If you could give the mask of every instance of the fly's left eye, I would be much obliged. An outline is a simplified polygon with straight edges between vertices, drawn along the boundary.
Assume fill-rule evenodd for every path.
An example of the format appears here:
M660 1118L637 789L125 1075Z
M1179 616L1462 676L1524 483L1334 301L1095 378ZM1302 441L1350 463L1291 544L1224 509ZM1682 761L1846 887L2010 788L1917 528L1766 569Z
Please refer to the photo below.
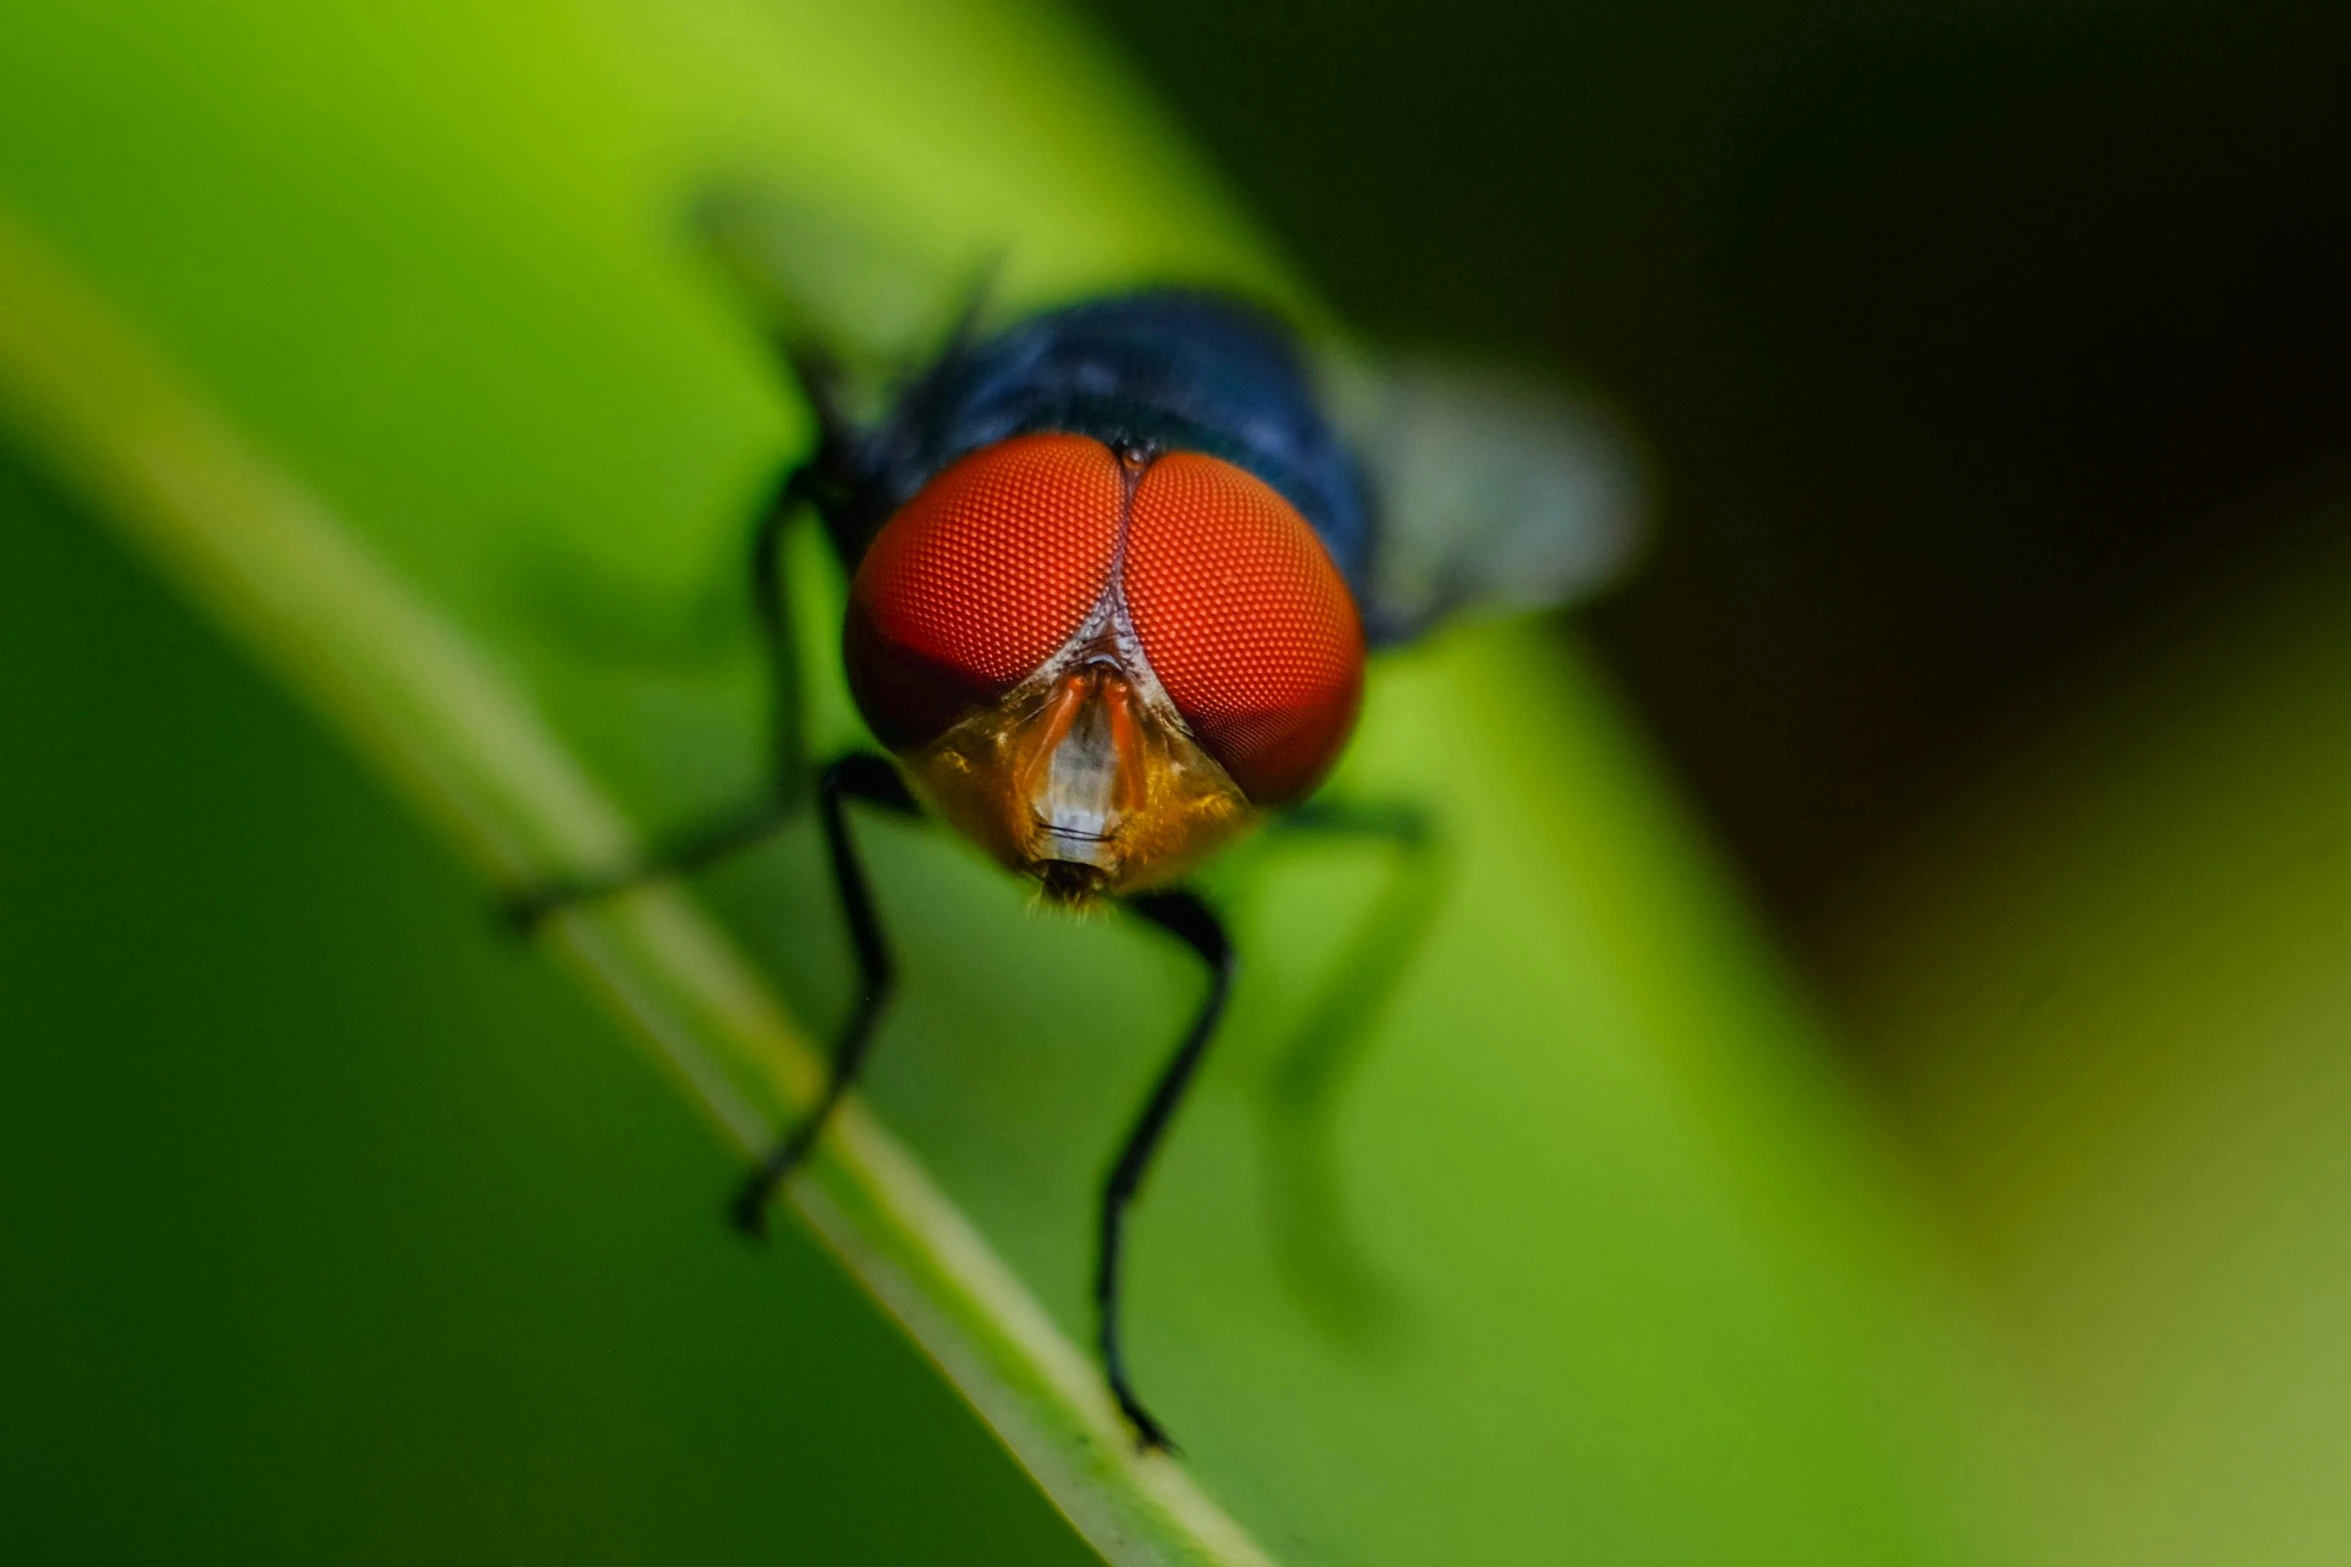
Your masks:
M1065 643L1100 597L1110 574L1125 483L1117 458L1101 443L1075 435L1041 434L1016 438L968 455L937 476L881 529L856 571L845 629L845 656L852 693L869 724L888 747L902 751L931 741L965 713L1000 697Z
M1200 453L1164 455L1145 472L1134 500L1124 564L1125 597L1150 666L1201 743L1252 800L1267 806L1287 804L1309 792L1333 763L1351 728L1360 698L1365 653L1360 620L1350 591L1321 542L1301 516L1271 486L1233 465Z

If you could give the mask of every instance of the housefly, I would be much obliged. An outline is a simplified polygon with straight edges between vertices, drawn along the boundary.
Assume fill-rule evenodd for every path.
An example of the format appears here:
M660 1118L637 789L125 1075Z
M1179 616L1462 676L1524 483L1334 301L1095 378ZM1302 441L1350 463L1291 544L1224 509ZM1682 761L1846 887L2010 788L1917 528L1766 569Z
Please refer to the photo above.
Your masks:
M1628 539L1633 487L1616 441L1575 407L1469 378L1318 363L1272 312L1215 290L1154 288L1080 300L989 329L969 307L914 371L865 390L814 330L792 222L739 202L708 210L704 229L776 325L784 361L816 414L815 448L785 474L752 535L751 595L776 682L773 790L752 808L680 839L639 866L542 885L512 905L526 926L568 904L712 862L784 824L812 797L862 983L818 1098L747 1177L731 1211L752 1232L858 1076L897 981L896 956L859 852L850 805L942 820L1058 905L1114 907L1159 929L1198 955L1209 979L1100 1187L1094 1288L1102 1366L1114 1400L1146 1449L1168 1441L1128 1378L1120 1332L1121 1253L1127 1211L1216 1033L1236 963L1223 921L1186 877L1207 857L1268 821L1304 821L1418 840L1415 816L1305 804L1342 753L1358 713L1368 653L1417 637L1463 606L1555 604L1608 574ZM811 762L804 752L783 539L812 515L850 582L840 644L856 708L881 747Z

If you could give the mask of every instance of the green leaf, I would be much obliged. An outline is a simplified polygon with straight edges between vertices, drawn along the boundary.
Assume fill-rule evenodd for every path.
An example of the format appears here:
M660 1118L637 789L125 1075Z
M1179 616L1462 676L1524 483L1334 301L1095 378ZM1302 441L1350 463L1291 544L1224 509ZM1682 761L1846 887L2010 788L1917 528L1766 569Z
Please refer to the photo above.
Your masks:
M864 1103L845 1114L791 1200L1104 1554L1120 1562L2005 1561L1992 1406L1934 1251L1802 1016L1586 667L1528 627L1452 638L1383 669L1342 788L1435 809L1446 839L1425 944L1399 967L1330 1124L1302 1138L1266 1110L1283 1042L1340 962L1346 923L1394 870L1338 849L1256 849L1223 875L1249 965L1231 1026L1140 1210L1130 1279L1135 1370L1189 1456L1136 1455L1084 1350L1091 1188L1199 980L1178 955L1124 925L1028 918L1024 893L937 833L873 825L878 886L909 975ZM16 7L0 84L0 406L61 475L402 787L492 883L618 861L642 835L756 788L761 675L738 603L745 520L806 429L685 232L686 209L711 179L754 177L951 257L1000 250L1012 302L1173 275L1295 293L1112 67L1046 17L918 6L410 7L396 17L244 0L203 12ZM752 1150L816 1081L814 1040L847 1002L842 941L805 831L695 891L651 890L566 920L550 945L638 1029L721 1134ZM825 732L853 736L830 648L810 647L826 674ZM811 621L839 592L804 551ZM678 1222L715 1225L704 1193L683 1193ZM1279 1221L1324 1213L1312 1248Z

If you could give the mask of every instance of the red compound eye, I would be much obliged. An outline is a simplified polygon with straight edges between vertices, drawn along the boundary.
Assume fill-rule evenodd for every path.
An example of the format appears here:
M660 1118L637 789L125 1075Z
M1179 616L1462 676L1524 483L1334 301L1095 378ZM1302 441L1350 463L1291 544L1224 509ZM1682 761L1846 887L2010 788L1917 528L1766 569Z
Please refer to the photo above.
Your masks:
M1228 463L1193 452L1159 458L1145 473L1133 504L1123 572L1127 604L1153 670L1203 745L1254 801L1282 805L1308 793L1334 761L1352 725L1360 697L1364 651L1359 615L1349 590L1320 541L1296 511L1266 483Z
M875 734L894 750L927 744L969 710L991 701L1036 669L1072 635L1103 592L1115 550L1125 485L1119 462L1102 443L1076 435L1023 436L969 455L940 474L888 522L869 548L852 583L844 652L853 695Z

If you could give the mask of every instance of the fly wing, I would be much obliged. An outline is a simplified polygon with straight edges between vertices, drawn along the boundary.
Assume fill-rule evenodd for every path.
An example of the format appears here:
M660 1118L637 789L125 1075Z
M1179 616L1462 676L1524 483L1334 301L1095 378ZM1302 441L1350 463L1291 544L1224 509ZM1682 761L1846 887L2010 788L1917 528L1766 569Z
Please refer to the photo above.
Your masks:
M1537 610L1582 598L1624 570L1640 537L1644 483L1629 433L1596 406L1537 384L1430 362L1403 362L1380 367L1343 369L1334 378L1343 412L1375 495L1377 533L1366 614L1368 632L1376 646L1406 641L1456 614Z
M983 254L946 255L891 234L840 205L771 188L721 185L706 191L691 211L693 235L735 297L806 374L817 369L849 414L862 420L877 417L892 385L975 325L996 261Z

